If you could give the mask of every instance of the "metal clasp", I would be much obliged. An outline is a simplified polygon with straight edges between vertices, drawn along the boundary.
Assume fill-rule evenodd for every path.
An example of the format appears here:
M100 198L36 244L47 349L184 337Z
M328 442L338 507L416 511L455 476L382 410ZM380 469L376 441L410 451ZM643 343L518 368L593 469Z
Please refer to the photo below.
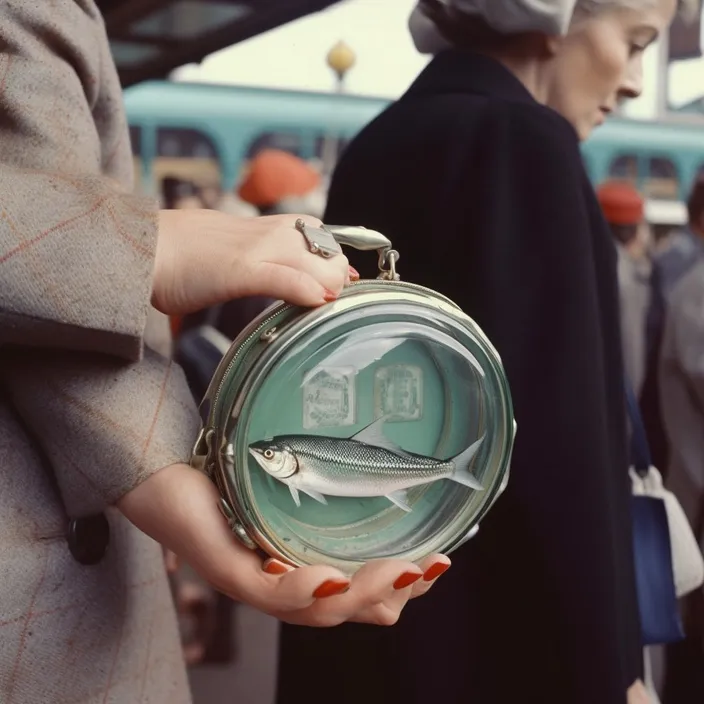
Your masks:
M379 232L362 227L327 225L321 226L325 231L330 233L339 244L350 246L361 251L377 251L378 257L379 279L396 280L400 278L396 270L396 264L400 257L398 251L392 249L392 242L385 236Z
M190 463L192 467L201 471L207 475L212 480L215 469L214 463L212 442L215 435L215 430L204 426L200 431L193 449Z

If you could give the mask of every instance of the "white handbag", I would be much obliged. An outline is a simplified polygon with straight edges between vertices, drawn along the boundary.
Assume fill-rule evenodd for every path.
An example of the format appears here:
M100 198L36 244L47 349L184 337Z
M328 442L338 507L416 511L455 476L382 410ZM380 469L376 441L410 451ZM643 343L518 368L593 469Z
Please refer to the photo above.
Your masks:
M643 495L663 500L667 516L671 545L673 573L677 597L679 598L695 590L704 584L704 558L685 513L675 495L664 487L661 474L655 467L651 466L647 474L641 477L632 467L629 471L632 482L632 491L634 495Z

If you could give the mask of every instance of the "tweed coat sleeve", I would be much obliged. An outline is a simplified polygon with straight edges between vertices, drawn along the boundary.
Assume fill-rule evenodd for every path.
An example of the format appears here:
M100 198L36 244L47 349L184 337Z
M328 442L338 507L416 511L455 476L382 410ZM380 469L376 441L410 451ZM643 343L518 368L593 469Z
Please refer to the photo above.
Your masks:
M4 0L0 5L0 335L0 345L11 343L105 352L133 360L139 359L149 305L157 233L155 201L131 194L120 174L113 171L114 178L105 175L129 140L118 84L107 48L102 20L91 2L18 0Z
M2 0L0 14L0 382L52 467L68 514L73 518L102 510L160 468L187 459L197 430L197 411L180 368L142 344L150 305L151 281L156 238L156 203L131 194L132 159L120 88L101 18L92 0Z

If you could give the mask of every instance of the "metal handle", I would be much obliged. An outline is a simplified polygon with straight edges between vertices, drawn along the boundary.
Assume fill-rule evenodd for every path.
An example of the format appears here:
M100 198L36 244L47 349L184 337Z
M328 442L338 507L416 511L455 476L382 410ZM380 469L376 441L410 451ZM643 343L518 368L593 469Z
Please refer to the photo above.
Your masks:
M338 243L350 246L358 250L364 251L375 250L379 251L384 250L390 250L392 245L390 240L382 234L376 231L362 227L327 225L322 226L330 232Z
M382 233L359 226L322 225L319 229L309 226L300 218L296 223L296 228L305 236L311 250L324 256L333 256L341 251L340 245L346 245L361 251L377 251L379 256L378 266L380 273L378 278L396 280L400 278L396 271L396 263L400 257L399 253L393 249L391 241Z
M330 232L339 244L350 246L361 251L377 250L379 256L378 265L380 273L378 278L383 279L397 280L400 278L396 271L396 263L400 257L399 253L393 249L391 241L380 232L363 227L324 225L323 227Z

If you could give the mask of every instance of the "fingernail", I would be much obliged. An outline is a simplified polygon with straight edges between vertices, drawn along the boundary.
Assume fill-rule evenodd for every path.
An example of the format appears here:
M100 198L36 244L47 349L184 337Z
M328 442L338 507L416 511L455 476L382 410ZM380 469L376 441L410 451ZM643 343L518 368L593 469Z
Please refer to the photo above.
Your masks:
M349 265L349 271L350 279L353 280L358 280L360 279L360 275L358 271L353 267Z
M350 583L348 580L334 579L330 579L321 584L313 593L313 597L317 599L321 598L325 598L344 593L349 590Z
M324 289L324 295L323 297L324 301L329 302L335 301L338 297L338 295L331 291L327 289Z
M442 575L451 565L446 563L438 562L433 565L424 573L423 577L425 581L432 581Z
M406 572L399 577L394 583L393 586L395 590L400 590L406 588L414 583L422 577L423 577L423 573L410 572Z
M265 562L263 566L263 571L269 574L275 575L279 575L284 574L289 571L286 566L282 563L276 560L270 559Z

